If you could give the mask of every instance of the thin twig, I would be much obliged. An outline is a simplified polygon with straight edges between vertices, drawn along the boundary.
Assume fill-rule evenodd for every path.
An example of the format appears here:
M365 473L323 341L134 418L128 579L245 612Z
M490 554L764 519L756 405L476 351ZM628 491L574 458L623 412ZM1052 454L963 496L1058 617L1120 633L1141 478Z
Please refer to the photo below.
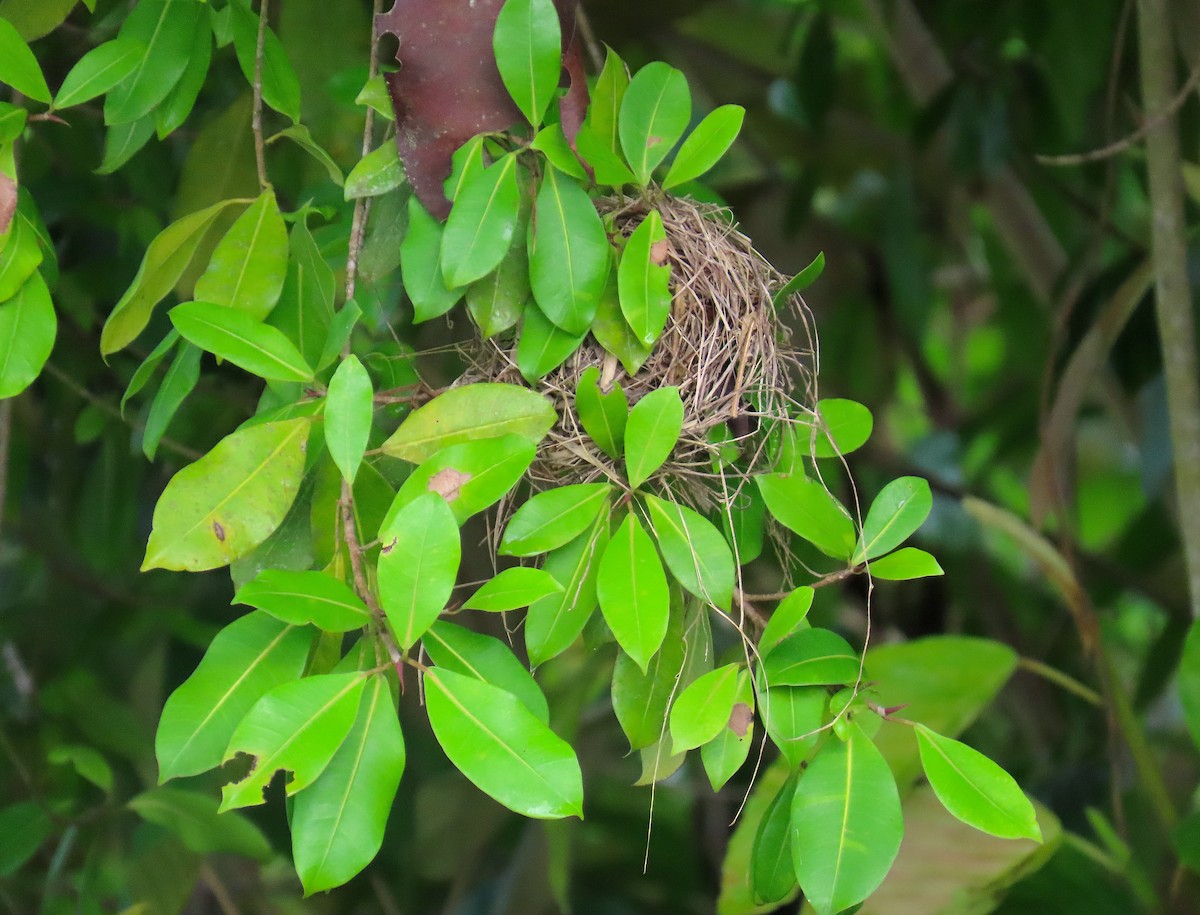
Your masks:
M346 270L345 297L347 302L355 296L359 259L365 236L365 231L370 209L370 197L358 197L354 207ZM382 0L374 0L372 14L371 43L369 59L369 79L374 79L379 73L378 47L379 39L377 20L382 10ZM373 146L374 138L375 109L367 105L361 148L361 157L365 158L370 152ZM350 353L350 339L345 343L344 356Z
M604 57L600 50L600 44L596 37L588 16L581 4L576 13L576 21L585 46L596 70L600 71L603 67Z
M240 915L240 910L234 900L228 888L212 867L206 861L201 868L201 876L204 883L212 895L223 915Z
M359 541L353 507L353 493L350 484L343 480L339 504L341 512L342 530L343 539L348 549L355 589L359 596L366 604L379 631L380 636L398 673L400 672L400 665L404 659L402 654L390 636L384 614L369 585L362 561L363 548Z
M1045 663L1032 658L1022 657L1019 661L1020 667L1053 683L1093 705L1101 708L1105 708L1105 701L1099 693L1067 674Z
M263 110L263 74L265 33L269 12L269 0L260 0L260 5L253 84L252 121L252 129L254 137L256 166L260 187L264 189L269 188L265 159L265 147L262 120Z

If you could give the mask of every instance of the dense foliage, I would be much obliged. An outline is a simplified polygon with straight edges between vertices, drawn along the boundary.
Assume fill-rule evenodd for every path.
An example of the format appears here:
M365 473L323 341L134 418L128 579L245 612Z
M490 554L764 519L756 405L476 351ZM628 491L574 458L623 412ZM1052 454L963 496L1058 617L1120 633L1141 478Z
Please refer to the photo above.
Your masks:
M1103 2L1088 13L1020 2L967 13L960 5L790 0L588 5L537 0L457 4L403 0L389 13L296 0L89 2L0 3L0 323L0 482L4 803L0 810L0 900L12 911L770 911L796 902L818 913L922 911L1188 911L1200 862L1200 813L1193 811L1200 732L1200 630L1194 628L1200 489L1192 464L1196 339L1182 266L1186 190L1196 196L1194 77L1176 95L1175 59L1194 60L1188 5ZM723 313L700 269L730 272L760 323ZM1139 134L1090 156L1033 156L1111 140L1127 121L1121 97L1146 103ZM730 340L697 333L684 305L736 325ZM698 377L679 377L683 349L716 339ZM722 203L791 282L739 243ZM683 257L684 217L703 230Z

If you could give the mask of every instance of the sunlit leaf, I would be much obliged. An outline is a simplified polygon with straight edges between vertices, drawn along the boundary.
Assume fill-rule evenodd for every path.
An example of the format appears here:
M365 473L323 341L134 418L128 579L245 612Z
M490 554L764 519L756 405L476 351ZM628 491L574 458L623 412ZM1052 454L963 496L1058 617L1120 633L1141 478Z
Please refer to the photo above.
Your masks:
M353 483L367 446L373 419L373 389L370 376L357 357L351 354L343 360L329 382L324 415L326 443L332 458L347 482Z
M860 658L842 637L827 629L807 628L794 632L773 648L763 661L763 671L769 687L852 684L858 680L860 672Z
M204 302L190 302L174 307L169 313L172 323L184 338L196 346L267 380L308 382L314 377L314 371L286 335L277 328L257 320L250 314L220 305Z
M164 100L156 106L153 113L156 134L160 140L164 139L184 124L191 113L208 76L213 54L213 37L211 24L203 17L192 37L192 48L188 55L187 66L179 80Z
M667 460L679 439L684 419L684 409L677 387L663 387L646 394L631 409L625 431L625 461L627 474L631 487L638 488Z
M675 579L688 591L724 610L730 610L735 578L735 571L732 553L720 532L706 519L692 509L648 495L643 495L664 560Z
M537 494L517 510L507 524L499 549L500 555L529 556L551 551L568 543L593 524L598 514L606 514L612 487L605 483L563 485Z
M723 105L706 116L682 144L663 183L664 190L696 179L711 169L730 148L740 132L745 115L745 109L737 105Z
M926 577L944 575L943 570L935 557L924 551L914 548L904 548L870 562L870 573L874 578L888 580L909 580Z
M54 107L61 110L90 100L109 91L133 72L146 54L147 49L140 41L130 38L118 37L97 46L82 57L67 74L54 100Z
M672 739L672 753L679 753L702 745L715 738L728 723L736 697L740 668L735 664L728 664L701 676L680 693L672 708L670 718L670 732Z
M777 309L784 304L788 298L801 292L810 286L822 275L825 265L825 257L823 251L816 256L813 261L778 290L773 297L773 303Z
M370 616L364 603L347 585L328 574L314 571L289 571L272 569L263 571L250 582L240 588L234 598L234 603L252 606L292 625L311 624L326 632L346 632L365 627L370 623Z
M608 393L602 391L599 383L600 371L593 365L584 371L577 384L575 395L576 412L582 426L595 443L614 460L619 459L623 451L629 411L628 401L622 386L614 380Z
M288 242L287 231L273 191L267 189L235 222L217 245L206 271L196 282L194 296L197 301L213 303L242 310L260 321L273 309L281 294L288 268Z
M840 399L824 399L817 402L816 411L819 421L814 429L798 424L793 430L803 448L808 449L812 437L812 455L818 458L834 458L854 452L867 442L873 430L873 416L868 408L852 400Z
M455 305L461 297L461 290L452 290L446 285L441 262L444 228L414 196L409 203L409 225L400 250L401 266L406 293L414 308L414 322L420 323L442 315Z
M515 696L542 723L549 724L549 710L545 697L530 673L507 645L497 639L445 621L437 621L421 640L427 654L438 668L469 676L499 688Z
M645 671L649 661L661 644L667 630L669 607L669 593L666 577L653 542L632 510L627 515L605 549L599 565L596 583L599 604L605 619L622 649Z
M0 83L4 83L23 95L46 104L51 103L51 94L36 58L15 27L6 18L0 18Z
M461 554L461 543L457 521L443 497L433 492L423 495L407 505L379 532L383 545L378 564L379 598L401 649L409 649L437 618L445 607L455 583Z
M624 153L639 183L644 186L648 184L653 170L664 160L686 129L691 116L691 98L686 78L682 72L660 61L655 61L643 67L632 79L622 101L619 117L619 134Z
M564 588L550 574L541 569L522 567L512 567L502 571L479 588L464 603L464 608L490 612L506 612L526 607L540 599L562 592Z
M474 173L459 191L443 231L441 264L447 286L452 288L464 287L482 278L496 269L513 243L518 227L521 209L520 171L517 155L512 152L489 167Z
M773 612L759 640L758 649L761 658L766 658L775 647L786 638L807 624L806 619L816 593L809 587L802 587L794 590L782 600Z
M855 552L855 562L880 556L892 550L918 529L928 516L932 506L932 496L928 482L918 477L903 477L890 483L881 491L872 504L864 521L862 534Z
M578 157L565 138L561 124L554 123L541 129L530 145L531 148L542 152L553 167L566 174L583 181L590 180Z
M717 736L701 748L701 759L713 791L719 791L742 766L748 758L754 735L754 693L749 671L742 670L738 677L734 703L727 720Z
M588 114L588 125L598 141L614 154L620 154L620 140L618 132L619 114L630 80L628 72L622 59L611 47L607 47L605 61L592 93Z
M824 554L836 559L848 560L855 549L855 526L847 512L821 482L798 475L766 474L754 478L773 517L792 531L811 543Z
M53 348L57 333L57 320L47 285L36 270L29 277L16 295L0 305L0 399L14 396L27 388L40 373Z

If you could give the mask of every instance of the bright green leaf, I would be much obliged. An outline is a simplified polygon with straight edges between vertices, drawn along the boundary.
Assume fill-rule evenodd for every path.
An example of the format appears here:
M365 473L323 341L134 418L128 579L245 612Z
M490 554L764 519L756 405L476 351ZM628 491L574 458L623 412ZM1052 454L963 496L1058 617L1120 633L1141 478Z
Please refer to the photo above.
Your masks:
M563 592L538 600L531 605L526 617L525 628L526 647L531 664L535 667L565 651L581 633L597 606L596 581L600 560L609 539L609 516L604 512L595 515L589 528L573 541L549 554L542 567L563 586Z
M682 145L663 183L664 190L696 179L711 169L724 155L736 139L741 129L745 115L745 109L737 105L725 105L716 109L704 118Z
M872 559L889 552L905 540L918 529L928 516L932 507L932 496L928 482L918 477L904 477L888 483L872 503L863 525L863 531L855 553L855 562Z
M379 533L383 545L378 564L378 580L380 601L401 648L407 650L415 643L444 610L456 580L461 554L461 543L457 521L444 499L431 491L421 496L403 508Z
M872 561L869 566L870 573L875 579L892 580L910 580L919 578L944 575L943 570L935 557L925 551L914 548L904 548L888 555Z
M740 668L735 664L727 664L701 676L680 693L671 710L670 725L673 753L684 752L712 741L728 723L736 699Z
M654 544L635 513L630 511L606 547L600 562L596 583L599 604L605 619L622 649L645 671L650 660L660 647L667 630L670 600L667 579Z
M139 3L132 10L122 26L118 37L140 42L146 47L132 72L107 94L104 109L104 122L110 126L122 125L145 118L170 94L187 69L195 31L202 29L201 20L207 16L203 6L189 0L161 0L161 2Z
M767 474L756 476L755 480L770 512L780 523L817 547L822 553L835 559L848 560L854 551L855 535L854 523L846 511L822 483L799 475Z
M11 231L7 244L0 244L0 304L13 298L30 279L44 259L45 254L39 241L36 230L24 213L17 211L11 224Z
M31 274L15 297L0 305L0 399L12 397L27 388L40 373L54 347L57 331L57 320L47 285L37 271Z
M840 399L824 399L817 402L816 410L819 420L815 430L815 439L812 443L812 455L818 458L835 458L854 452L867 442L873 430L873 416L868 408L852 400ZM809 432L802 425L793 430L802 445L807 447L810 441Z
M827 629L809 628L794 632L772 649L763 662L763 670L767 685L771 687L785 686L846 685L855 683L859 678L861 665L860 658L842 637Z
M520 172L517 155L511 152L489 167L473 173L460 189L444 228L441 264L447 287L464 287L482 278L496 269L512 245L518 227L521 210Z
M54 101L54 107L61 110L90 100L110 90L133 72L147 53L145 45L135 39L119 37L98 45L82 57L67 74Z
M619 153L611 149L598 137L586 121L581 127L575 138L576 147L580 155L593 171L597 185L619 188L625 185L635 183L635 176Z
M267 380L306 382L312 380L314 373L301 354L283 332L256 319L248 313L206 302L190 302L175 307L169 313L172 323L185 339L203 349Z
M535 392L515 385L498 383L476 383L450 389L412 413L381 447L386 454L416 463L422 462L441 449L456 444L512 434L519 435L536 444L543 438L557 419L557 415L549 399Z
M220 765L235 727L260 697L272 689L300 677L306 663L313 634L310 629L288 625L260 612L252 612L224 628L213 640L196 670L166 700L155 740L160 782L200 773Z
M773 304L777 309L784 305L791 296L797 295L809 287L822 275L825 265L825 256L821 251L813 261L778 290L773 297Z
M329 382L324 416L326 444L335 463L348 483L353 483L367 445L372 425L374 404L372 383L368 373L356 356L350 354L341 363Z
M763 690L760 676L758 691L758 708L768 734L792 769L799 769L818 742L827 718L828 692L824 687L777 687Z
M406 177L395 140L387 138L382 145L366 155L352 168L345 181L343 195L346 200L379 196L396 189L405 183Z
M1178 669L1178 689L1183 711L1184 720L1195 744L1200 748L1200 620L1191 624L1185 639Z
M582 776L574 751L510 693L477 679L436 668L425 673L426 699L430 723L436 737L452 763L482 791L513 811L534 818L582 817Z
M618 283L620 307L630 327L643 344L650 347L657 341L665 325L671 309L671 296L669 285L671 271L667 263L669 245L660 215L657 210L652 210L631 235L625 247L618 270Z
M4 83L23 95L45 104L51 104L51 94L36 58L15 27L6 18L0 18L0 83Z
M611 389L606 393L601 390L599 382L600 374L599 368L590 365L581 375L577 384L575 395L576 412L582 426L595 443L614 460L619 458L623 452L629 409L627 397L621 385L614 380L611 384Z
M545 697L530 673L507 645L497 639L445 621L437 621L422 638L422 644L426 652L438 668L471 677L499 688L513 695L543 724L549 724L549 710Z
M732 554L721 533L706 518L689 508L648 495L644 495L656 536L667 565L675 579L689 592L727 611L731 608L735 577L735 569Z
M282 621L295 625L311 624L326 632L347 632L366 627L370 622L370 615L363 601L343 582L323 572L311 571L291 571L271 569L262 572L250 582L240 588L234 598L233 603L252 606Z
M155 107L153 114L157 136L160 140L164 139L184 124L191 113L208 76L213 54L213 37L211 25L207 19L202 18L201 24L194 33L192 47L188 57L187 66L179 80L164 100Z
M541 569L522 567L512 567L502 571L479 588L464 603L464 608L488 612L505 612L527 607L538 600L563 592L563 587L550 574Z
M527 242L525 234L519 231L509 250L494 272L467 287L466 298L468 309L483 338L487 339L514 328L524 313L531 296Z
M653 171L666 157L687 128L691 114L691 97L686 78L682 72L659 60L643 67L632 79L622 101L618 126L622 149L640 185L648 185Z
M749 756L754 733L754 695L752 683L748 671L743 670L739 675L734 703L727 720L717 736L701 748L701 759L713 791L719 791L741 767Z
M588 175L578 157L565 138L561 124L556 123L548 125L540 130L530 145L532 149L542 152L553 167L581 181L589 181Z
M619 116L622 104L630 79L626 66L620 56L610 47L606 47L606 56L604 64L591 95L587 123L597 140L613 154L620 155L620 140L618 130Z
M497 65L502 79L516 105L535 129L542 123L547 108L557 89L559 81L562 38L558 13L552 0L507 0L500 11L495 26L493 45Z
M600 299L591 331L595 338L605 350L618 358L629 375L636 375L651 354L652 347L645 345L631 329L621 310L619 300L619 268L609 270L609 277Z
M401 267L406 293L414 308L414 322L421 323L444 314L457 303L461 296L461 290L453 290L446 286L441 261L444 228L425 208L415 195L409 201L409 224L400 251Z
M776 646L803 626L807 625L806 618L814 600L815 592L811 587L801 587L794 590L780 602L772 614L759 640L758 649L760 658L766 658Z
M502 555L529 556L551 551L568 543L593 524L598 515L607 515L612 488L606 482L561 486L535 495L517 510L507 524L498 552Z
M297 123L288 126L276 133L266 140L266 145L270 146L281 139L287 139L304 151L316 162L324 168L332 181L339 187L345 187L345 178L340 167L327 150L316 141L308 127L302 124Z
M627 475L632 488L638 488L667 460L679 439L684 419L684 409L677 387L663 387L646 394L635 404L630 412L625 432L625 459Z
M268 189L237 219L215 248L207 270L195 284L194 299L242 310L260 321L266 318L280 297L287 273L288 261L288 242L287 231L273 191Z
M155 506L153 525L142 570L157 568L198 571L221 567L251 552L279 526L296 496L304 470L305 448L311 420L303 418L248 427L224 438L207 455L175 474Z

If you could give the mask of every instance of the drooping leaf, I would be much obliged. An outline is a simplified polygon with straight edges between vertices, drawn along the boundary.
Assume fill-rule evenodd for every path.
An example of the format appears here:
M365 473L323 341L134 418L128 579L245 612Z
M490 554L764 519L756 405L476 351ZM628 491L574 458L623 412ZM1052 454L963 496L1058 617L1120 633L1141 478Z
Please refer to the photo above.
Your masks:
M535 495L519 508L509 521L502 538L498 552L502 555L529 556L551 551L568 543L592 525L598 515L607 515L612 488L605 483L564 485Z
M174 307L169 313L172 322L181 335L191 343L267 380L305 382L312 380L314 371L288 337L277 328L257 320L250 314L220 305L204 302L190 302Z
M260 321L266 318L280 297L287 273L288 261L288 243L287 232L273 191L268 189L237 219L215 248L208 267L195 286L194 299L242 310Z
M672 754L669 749L669 737L665 737L654 744L641 750L639 754L642 766L641 775L634 784L635 787L649 786L668 779L680 769L686 759L687 753Z
M0 18L0 83L5 83L23 95L48 105L51 101L51 94L36 58L13 24L4 18Z
M235 727L260 697L273 688L298 678L304 669L313 635L310 629L288 625L262 612L252 612L224 628L213 640L196 670L166 700L154 744L161 782L178 777L194 775L220 765Z
M381 447L386 454L416 463L422 462L441 449L456 444L512 434L522 436L536 445L558 418L548 398L516 385L496 383L478 383L450 389L412 413Z
M106 132L102 162L96 170L97 175L109 175L121 168L148 142L155 132L155 116L151 113L135 121L110 127Z
M412 197L409 204L409 226L400 250L401 266L406 292L414 307L414 322L420 323L445 314L461 297L461 290L451 290L446 284L441 263L444 228L425 208L417 198Z
M192 45L186 68L179 80L167 96L154 110L155 131L159 139L164 139L184 124L191 113L208 76L213 54L213 37L211 25L207 18L202 18L192 37Z
M683 143L663 182L664 190L696 179L707 172L724 156L739 134L745 117L745 109L737 105L723 105L706 116Z
M306 125L295 123L279 131L266 140L267 147L282 139L288 140L308 154L314 161L322 166L333 183L339 187L345 187L345 178L340 167L327 150L318 143Z
M263 28L262 97L265 104L298 123L301 115L301 89L299 80L282 43L270 27ZM246 80L253 86L256 79L256 62L260 24L259 17L251 11L248 0L230 0L232 34L237 58Z
M618 124L621 146L639 184L647 186L653 171L667 156L687 127L691 114L691 98L686 79L682 72L660 61L655 61L643 67L632 79L622 101Z
M325 769L347 736L356 719L366 680L360 672L312 676L276 687L259 699L235 729L224 758L229 761L241 752L254 758L253 768L245 778L222 787L221 811L265 803L263 792L279 769L293 773L286 786L288 796L296 794L314 782Z
M686 590L724 610L730 610L735 580L735 569L731 551L719 531L701 515L689 508L648 495L643 495L662 554L671 573Z
M736 697L739 678L739 665L727 664L701 676L680 693L671 710L670 727L673 753L680 753L703 745L714 739L728 723Z
M54 100L54 107L61 110L90 100L109 91L133 72L146 53L146 47L138 39L118 37L97 46L82 57L67 74Z
M899 849L903 828L899 796L890 769L869 738L857 731L848 741L833 740L820 751L800 777L792 803L791 845L796 875L807 900L822 915L840 912L862 901L883 881Z
M573 541L553 551L547 556L543 566L563 587L563 592L539 600L530 605L525 624L526 647L531 664L535 667L565 651L581 633L597 606L596 581L600 559L609 540L609 521L607 513L598 513L593 518L591 525Z
M268 323L284 332L300 352L309 365L316 365L322 356L334 317L335 277L302 218L293 227L289 237L289 251L288 270L278 302L268 317Z
M670 598L666 577L653 542L634 512L630 511L606 547L600 561L596 583L599 604L605 619L622 649L645 671L650 660L660 647L667 630Z
M786 686L841 685L853 684L859 679L861 663L859 657L843 638L830 630L818 628L808 628L794 632L773 648L763 662L763 671L769 687Z
M863 531L855 553L855 562L872 559L892 550L918 529L928 516L932 506L932 496L928 482L918 477L903 477L888 484L873 501L863 525Z
M190 850L198 854L239 854L264 863L274 854L266 837L250 820L235 811L218 814L218 800L207 793L170 787L156 787L136 795L126 805L146 821L162 827L175 836Z
M580 376L575 393L576 412L580 422L586 432L603 451L616 461L622 454L629 411L628 400L619 382L613 381L610 390L606 393L601 390L599 382L600 374L598 367L591 366Z
M400 647L406 650L414 644L443 611L454 586L461 556L461 541L457 522L447 503L438 493L429 492L409 503L379 532L383 545L378 564L378 580L380 600Z
M201 459L179 471L168 484L155 507L153 525L142 570L157 568L198 571L221 567L253 550L279 526L295 498L304 469L304 451L311 420L303 418L248 427L230 434Z
M318 778L295 798L291 819L293 858L307 895L345 884L375 858L382 844L386 823L405 767L406 757L405 744L387 680L382 674L368 678L354 723L342 744Z
M684 417L684 409L677 387L663 387L646 394L631 409L625 431L625 461L627 474L631 487L638 488L664 463L673 451L681 433Z
M426 460L405 480L388 511L384 526L390 526L395 515L411 502L428 492L436 492L448 503L459 524L499 501L517 484L535 457L536 450L533 444L519 435L506 435L495 439L466 442L445 448Z
M171 423L183 403L195 388L199 380L202 351L197 347L187 342L182 342L178 352L164 376L163 380L151 403L146 419L142 439L142 450L148 460L155 460L157 450Z
M515 696L493 685L439 667L425 673L426 705L434 734L451 761L463 774L485 793L515 812L534 818L582 817L582 777L574 751L545 725Z
M335 463L348 483L353 484L369 439L373 417L373 389L370 376L357 357L351 354L343 360L329 382L324 415L326 444Z
M785 900L797 887L797 883L791 849L791 807L799 774L794 772L780 787L763 814L754 838L751 856L750 883L754 900L763 903L773 903Z
M343 582L323 572L309 571L291 571L271 569L263 571L250 582L240 588L234 598L234 603L252 606L280 620L297 626L311 624L326 632L347 632L367 626L370 622L370 615L363 601Z
M493 44L497 67L510 96L535 130L541 123L559 82L562 38L558 14L551 0L507 0L501 9L496 21Z
M549 724L549 710L545 697L529 672L507 645L497 639L445 621L437 621L422 639L423 648L438 668L474 678L513 695L543 724Z
M798 475L764 474L754 478L773 517L789 529L811 543L824 554L836 559L849 560L855 548L855 526L847 512L821 482Z
M958 741L938 734L919 723L915 729L925 775L938 798L950 813L963 822L989 834L1002 838L1027 838L1041 841L1041 835L1033 805L1008 773L985 755Z
M107 125L123 125L143 118L168 96L187 68L194 33L199 29L206 12L200 5L182 0L162 0L162 2L137 4L122 25L119 37L138 41L144 45L146 51L138 60L134 70L108 93L104 107L104 120Z
M728 510L720 510L722 529L731 548L735 548L735 557L737 564L745 566L761 556L765 545L766 529L766 506L757 488L745 482L735 482L729 487L731 499Z
M47 285L35 269L14 297L0 305L0 399L13 397L29 386L40 373L53 348L57 333L57 320Z
M825 724L829 697L825 687L778 687L763 690L759 676L758 707L768 734L793 769L797 769L802 765L817 743Z
M47 762L57 765L69 765L82 777L106 793L112 793L114 782L114 774L111 766L103 753L91 746L83 744L67 744L54 747L47 755Z
M189 266L208 231L221 213L237 201L224 201L179 219L161 232L148 247L133 283L118 302L106 321L101 336L101 353L106 356L122 349L134 340L148 324L154 307L171 291Z
M719 791L742 766L748 758L754 735L754 692L749 671L743 670L739 675L734 703L727 720L717 736L701 748L701 760L713 791Z
M527 607L538 600L562 592L563 586L544 570L525 567L512 567L502 571L479 588L464 603L464 608L490 612L505 612Z
M669 252L669 245L660 215L657 210L652 210L628 239L618 270L618 286L621 311L635 334L645 346L652 347L661 334L670 313L671 299L669 284L671 272L666 263Z
M599 300L607 281L611 248L602 222L591 200L577 183L551 167L543 180L536 199L535 218L531 221L528 242L531 288L535 301L549 320L569 334L581 334L588 330L597 311Z
M924 551L914 548L904 548L872 561L869 567L870 573L874 578L888 580L910 580L924 577L939 576L945 573L934 556Z
M807 624L806 619L816 593L811 587L801 587L795 589L781 601L772 614L759 640L758 647L759 656L764 659L785 639Z

